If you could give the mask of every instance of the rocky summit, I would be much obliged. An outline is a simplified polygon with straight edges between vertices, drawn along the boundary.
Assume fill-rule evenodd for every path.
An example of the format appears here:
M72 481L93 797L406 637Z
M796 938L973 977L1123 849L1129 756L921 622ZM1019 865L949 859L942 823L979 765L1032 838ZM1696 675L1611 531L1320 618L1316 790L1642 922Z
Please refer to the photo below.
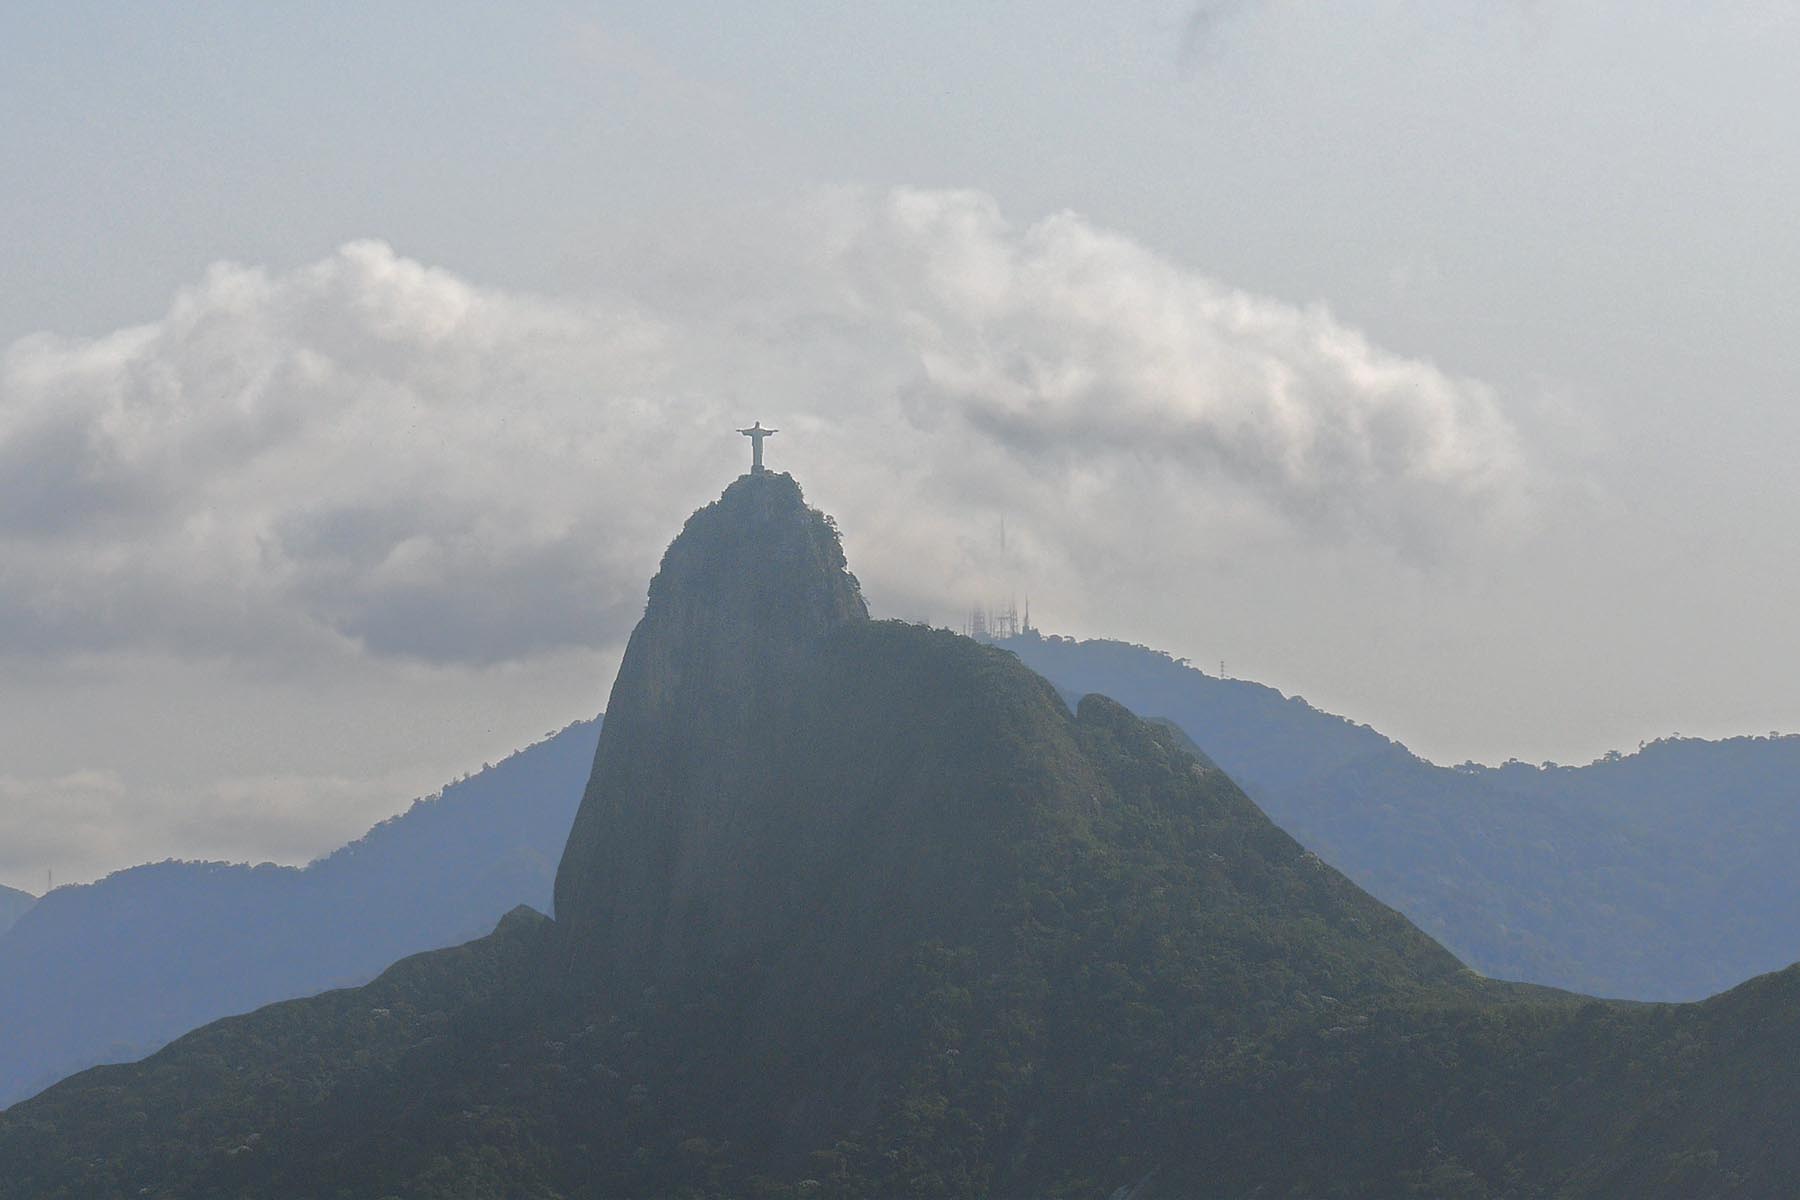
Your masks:
M1097 695L1071 705L1009 653L939 630L869 618L832 526L786 476L752 473L694 516L666 553L615 684L589 785L557 877L555 919L520 909L487 939L402 961L365 988L327 993L206 1026L139 1064L91 1070L0 1116L0 1197L1253 1196L1382 1197L1773 1196L1794 1190L1800 1157L1785 1130L1800 1101L1800 974L1768 976L1699 1006L1624 1005L1483 979L1271 823L1225 774L1174 732Z
M791 729L807 671L834 632L869 619L856 579L848 573L836 531L823 515L808 508L790 475L759 472L742 476L715 502L695 513L669 549L651 586L644 615L631 637L608 704L610 719L556 879L556 909L574 971L584 978L627 989L669 979L740 953L758 874L745 852L769 831L766 795L780 737Z

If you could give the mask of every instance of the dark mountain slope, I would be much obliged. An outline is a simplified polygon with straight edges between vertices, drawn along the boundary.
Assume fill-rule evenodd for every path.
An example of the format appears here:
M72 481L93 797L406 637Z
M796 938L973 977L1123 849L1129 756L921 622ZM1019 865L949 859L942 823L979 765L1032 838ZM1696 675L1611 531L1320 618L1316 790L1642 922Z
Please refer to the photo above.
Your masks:
M1100 690L1145 713L1178 714L1285 827L1487 973L1645 999L1698 997L1799 956L1800 881L1788 867L1800 847L1800 738L1664 739L1635 754L1579 767L1436 768L1378 734L1249 681L1215 679L1156 652L1120 643L1024 638L1006 645L1074 696ZM86 1064L137 1057L207 1018L366 977L396 955L457 940L515 902L546 907L544 878L578 802L597 728L585 723L447 791L455 803L425 804L309 871L311 886L295 886L295 871L216 864L161 864L115 875L28 938L0 943L0 1051L0 1104L11 1102ZM102 975L73 976L67 968L83 960L104 966ZM330 936L316 936L324 908L340 910ZM306 941L298 957L280 932L289 928Z
M784 477L744 478L670 548L608 710L594 779L558 875L559 921L515 915L493 938L406 962L369 988L275 1006L195 1033L141 1064L85 1073L0 1116L0 1196L1104 1196L1134 1184L1166 1196L1514 1196L1783 1194L1794 1179L1784 1136L1794 1085L1775 1068L1794 1052L1800 1001L1789 978L1760 981L1712 1004L1680 1008L1606 1003L1482 979L1270 823L1224 774L1187 753L1176 734L1097 696L1070 708L1010 655L939 631L865 619L826 525Z
M26 1197L315 1195L311 1184L283 1183L268 1175L272 1148L289 1158L358 1154L366 1173L352 1195L383 1195L386 1160L406 1161L417 1175L430 1170L429 1145L381 1144L409 1105L429 1097L400 1095L394 1085L404 1078L420 1083L444 1069L443 1056L451 1046L456 1064L479 1057L497 1015L518 1013L522 982L533 979L548 921L523 908L506 917L492 935L461 947L425 953L398 963L365 987L333 991L216 1022L173 1043L142 1064L95 1068L0 1116L0 1195Z
M1596 1001L1410 1002L1349 1017L1331 1026L1294 1027L1221 1069L1181 1116L1193 1140L1172 1140L1145 1197L1230 1197L1270 1194L1328 1197L1767 1197L1791 1195L1800 1176L1800 1148L1780 1131L1800 1100L1800 1081L1789 1068L1800 1053L1800 970L1787 970L1694 1006L1636 1005ZM1232 1113L1227 1131L1208 1128L1219 1109Z
M847 571L836 531L822 515L806 508L797 485L786 474L742 476L717 501L694 513L667 552L650 588L646 611L628 644L612 694L627 701L600 740L593 773L556 878L556 913L569 933L576 971L626 987L685 971L692 957L715 957L757 876L745 842L775 821L757 795L767 792L777 733L805 690L799 679L832 631L869 620L859 588Z
M0 935L8 929L35 904L38 898L26 892L6 887L0 885Z
M1375 732L1248 681L1220 679L1141 646L1026 636L1003 644L1071 695L1102 691L1142 714L1172 719L1211 754L1279 824L1485 973L1603 994L1646 999L1696 999L1800 959L1800 874L1790 868L1800 853L1800 737L1669 739L1581 767L1437 767Z
M521 961L501 1004L436 955L404 964L394 975L427 974L443 991L396 996L390 984L273 1007L190 1036L139 1066L91 1071L10 1112L0 1128L0 1166L23 1187L101 1196L151 1185L182 1195L295 1195L379 1186L407 1195L466 1194L431 1182L494 1168L509 1194L660 1195L714 1173L727 1194L746 1194L756 1174L798 1183L825 1162L874 1186L958 1192L1112 1177L1116 1163L1149 1163L1168 1124L1157 1115L1222 1049L1327 1011L1354 1011L1402 995L1483 996L1495 990L1273 827L1221 773L1201 766L1166 732L1095 696L1072 715L1048 686L1006 656L939 631L866 621L832 633L801 678L808 699L771 738L788 805L752 836L738 910L703 955L645 988L562 989L556 964L577 949L579 926L557 931L538 962ZM97 1176L56 1146L111 1144L115 1121L132 1125L135 1150ZM483 942L452 954L498 955Z
M365 980L402 955L469 939L521 902L548 907L554 868L592 758L598 723L584 721L425 800L308 868L172 862L132 868L90 885L58 888L0 939L0 1104L11 1103L72 1072L100 1062L135 1059L208 1020L282 999Z

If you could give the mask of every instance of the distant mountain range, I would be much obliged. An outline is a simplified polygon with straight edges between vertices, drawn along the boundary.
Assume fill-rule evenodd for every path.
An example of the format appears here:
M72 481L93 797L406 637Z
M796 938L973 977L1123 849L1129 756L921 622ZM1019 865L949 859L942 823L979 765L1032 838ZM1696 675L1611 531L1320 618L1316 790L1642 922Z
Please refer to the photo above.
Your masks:
M1157 651L1125 643L1028 636L1000 643L1074 699L1098 691L1143 715L1171 720L1239 783L1279 825L1485 974L1640 1000L1699 998L1800 959L1800 744L1800 738L1670 739L1582 767L1437 767L1382 734L1251 681L1216 678ZM38 907L27 893L0 891L0 931L13 904L30 917L0 936L0 1107L91 1064L137 1058L210 1019L369 978L397 957L473 937L519 903L549 911L552 880L593 758L598 722L580 722L427 800L308 869L169 862L126 870L90 886L60 888Z
M621 1196L851 1200L893 1196L1116 1197L1165 1200L1259 1196L1676 1200L1794 1195L1800 1150L1789 1129L1800 1100L1800 967L1756 979L1703 1004L1629 1004L1484 978L1272 823L1230 777L1177 730L1094 694L1073 706L1012 655L938 629L869 619L831 524L786 476L753 472L691 518L665 556L619 670L589 781L556 876L554 919L519 908L487 938L405 959L369 985L275 1005L192 1032L141 1064L95 1068L0 1114L0 1199L322 1196L611 1200Z
M29 893L0 885L0 935L6 931L36 903L37 898Z
M550 908L554 873L593 757L599 722L582 721L416 804L349 845L304 868L171 861L124 870L90 885L57 887L0 937L0 1106L12 1103L83 1067L138 1058L207 1021L274 1001L364 982L405 954L466 941L491 929L498 916L520 903Z
M1069 694L1104 693L1141 714L1172 720L1228 772L1280 826L1484 973L1607 996L1671 1000L1698 999L1800 959L1800 736L1739 737L1722 741L1670 738L1583 766L1436 766L1372 729L1329 714L1258 683L1213 677L1164 654L1125 643L1026 636L1001 643Z

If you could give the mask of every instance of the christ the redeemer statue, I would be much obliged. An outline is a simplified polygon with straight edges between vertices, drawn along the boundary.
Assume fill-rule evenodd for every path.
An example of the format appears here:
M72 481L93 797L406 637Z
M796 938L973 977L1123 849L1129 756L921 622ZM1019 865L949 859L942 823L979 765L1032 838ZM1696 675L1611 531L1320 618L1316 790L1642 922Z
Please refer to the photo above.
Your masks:
M763 439L778 432L778 430L761 428L759 419L751 428L737 430L742 434L751 438L753 450L752 474L764 474L763 453Z

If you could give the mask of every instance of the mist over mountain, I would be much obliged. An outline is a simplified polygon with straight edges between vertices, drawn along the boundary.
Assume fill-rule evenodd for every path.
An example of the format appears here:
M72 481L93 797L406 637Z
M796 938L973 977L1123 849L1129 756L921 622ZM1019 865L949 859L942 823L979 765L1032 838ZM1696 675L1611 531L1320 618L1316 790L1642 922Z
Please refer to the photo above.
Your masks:
M8 929L36 903L38 898L24 891L0 886L0 934Z
M1157 651L1118 642L1026 637L1000 643L1073 698L1102 692L1142 714L1175 721L1283 827L1486 975L1634 999L1698 999L1800 958L1800 887L1788 865L1799 850L1800 738L1669 739L1583 767L1436 767L1377 732L1250 681L1216 678ZM518 903L549 909L548 880L582 793L599 728L584 721L460 783L306 870L197 863L150 864L67 893L16 937L0 937L0 1104L11 1103L93 1063L135 1059L212 1018L368 978L397 956L463 939ZM23 913L36 899L14 891L0 896Z
M1671 738L1582 766L1436 766L1368 727L1323 712L1258 683L1214 677L1166 655L1124 643L1027 636L1001 643L1071 694L1103 692L1143 715L1172 719L1239 783L1277 823L1486 974L1610 996L1666 1000L1699 999L1800 959L1800 876L1790 866L1800 855L1800 737L1743 737L1717 741Z
M1281 830L1181 734L1095 694L1074 705L1010 654L937 629L868 619L829 524L784 476L750 475L693 517L666 555L610 699L590 781L557 876L557 919L515 910L489 938L404 960L372 983L214 1023L136 1065L94 1069L0 1115L0 1196L977 1196L1770 1196L1800 1172L1800 1148L1784 1131L1800 1095L1800 971L1760 978L1704 1005L1617 1004L1483 978Z
M403 955L461 942L489 930L499 915L522 903L549 907L554 870L592 758L599 722L585 720L454 784L307 868L169 861L121 871L90 885L58 887L0 937L0 1105L10 1104L81 1068L140 1057L207 1021L276 1001L364 982Z

